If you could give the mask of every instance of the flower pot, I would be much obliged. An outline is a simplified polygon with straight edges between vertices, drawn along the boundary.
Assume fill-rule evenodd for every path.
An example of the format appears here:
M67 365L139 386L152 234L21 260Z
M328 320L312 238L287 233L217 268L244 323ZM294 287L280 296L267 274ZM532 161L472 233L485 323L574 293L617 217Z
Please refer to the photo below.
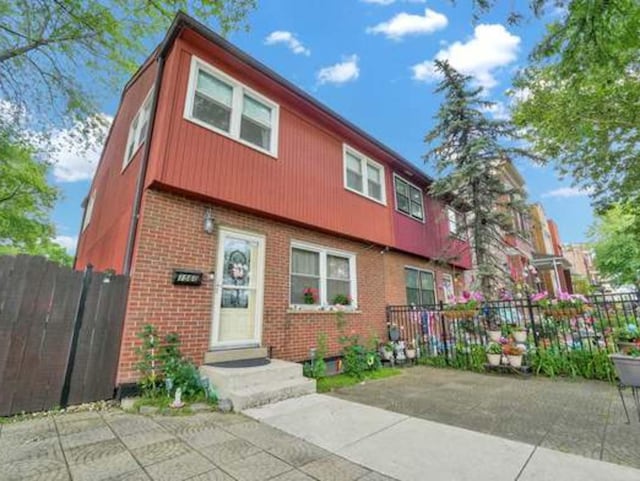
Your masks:
M631 342L618 341L616 344L619 352L624 354L628 354L631 349L634 348L640 348L640 344L639 343Z
M380 352L380 353L382 360L387 361L391 361L393 358L393 351L390 351L385 349L381 349Z
M520 368L522 365L522 355L515 356L509 355L507 355L508 360L509 364L510 365L515 368Z
M640 387L640 357L636 357L619 354L611 354L609 357L614 363L616 371L621 383L628 386Z
M490 366L496 366L500 365L502 355L500 354L492 354L488 353L487 356L488 362Z
M527 338L527 333L526 329L521 331L514 331L513 334L514 341L518 343L522 343L526 342Z
M495 342L499 342L501 337L501 331L499 330L488 330L487 333L489 337L489 340Z
M406 355L407 359L412 360L416 358L416 349L406 349Z

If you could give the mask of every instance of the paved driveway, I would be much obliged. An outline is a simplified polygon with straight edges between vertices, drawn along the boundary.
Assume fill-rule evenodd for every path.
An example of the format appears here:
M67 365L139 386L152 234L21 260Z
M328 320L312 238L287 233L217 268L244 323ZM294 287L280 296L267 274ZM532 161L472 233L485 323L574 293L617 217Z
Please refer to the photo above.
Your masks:
M260 480L297 481L314 480L325 481L342 480L383 481L389 479L304 441L241 415L210 413L181 417L148 417L114 411L102 413L88 412L70 414L0 425L0 480L51 480L164 480L179 481L188 479L195 481L223 480L256 481Z
M599 460L640 468L640 424L636 415L630 391L627 395L627 404L630 409L631 424L625 424L626 420L616 388L604 382L576 380L554 380L542 377L522 378L518 377L479 374L450 369L439 369L420 366L404 370L403 375L342 389L333 393L337 397L432 421L451 425Z

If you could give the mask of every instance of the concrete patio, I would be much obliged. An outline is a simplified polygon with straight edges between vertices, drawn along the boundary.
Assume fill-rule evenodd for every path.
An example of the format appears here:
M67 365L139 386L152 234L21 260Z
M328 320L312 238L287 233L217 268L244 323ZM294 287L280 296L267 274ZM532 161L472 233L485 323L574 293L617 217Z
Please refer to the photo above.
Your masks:
M640 427L630 392L625 393L632 423L628 425L616 387L605 382L581 380L551 379L540 376L528 378L504 375L486 375L450 369L440 369L419 366L404 370L403 375L335 391L333 395L348 400L423 419L454 426L585 457L640 468Z
M0 480L84 480L99 481L104 480L209 481L218 480L259 481L263 480L286 481L325 481L342 480L383 481L389 479L309 443L241 415L212 413L175 417L148 417L130 414L117 410L110 412L81 412L0 425Z

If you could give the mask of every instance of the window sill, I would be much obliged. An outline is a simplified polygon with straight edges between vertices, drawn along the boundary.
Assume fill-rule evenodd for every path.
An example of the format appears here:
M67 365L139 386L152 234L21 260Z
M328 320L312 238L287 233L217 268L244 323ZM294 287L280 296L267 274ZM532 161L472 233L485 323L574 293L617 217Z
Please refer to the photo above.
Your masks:
M285 312L288 314L324 314L335 314L340 312L346 314L361 314L362 311L355 309L344 309L342 310L325 308L327 309L320 309L306 308L294 309L290 308Z

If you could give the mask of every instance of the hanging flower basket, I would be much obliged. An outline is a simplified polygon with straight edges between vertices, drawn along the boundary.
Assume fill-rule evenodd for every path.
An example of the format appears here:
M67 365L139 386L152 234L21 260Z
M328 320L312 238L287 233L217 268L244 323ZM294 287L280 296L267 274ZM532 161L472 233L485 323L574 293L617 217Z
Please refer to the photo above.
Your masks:
M580 306L578 307L552 307L544 308L542 311L544 315L552 317L561 319L574 317L582 314L586 311L584 306Z
M479 310L477 309L471 309L467 310L447 310L443 311L443 316L444 314L445 319L451 319L449 320L458 319L467 319L474 318L478 314Z

